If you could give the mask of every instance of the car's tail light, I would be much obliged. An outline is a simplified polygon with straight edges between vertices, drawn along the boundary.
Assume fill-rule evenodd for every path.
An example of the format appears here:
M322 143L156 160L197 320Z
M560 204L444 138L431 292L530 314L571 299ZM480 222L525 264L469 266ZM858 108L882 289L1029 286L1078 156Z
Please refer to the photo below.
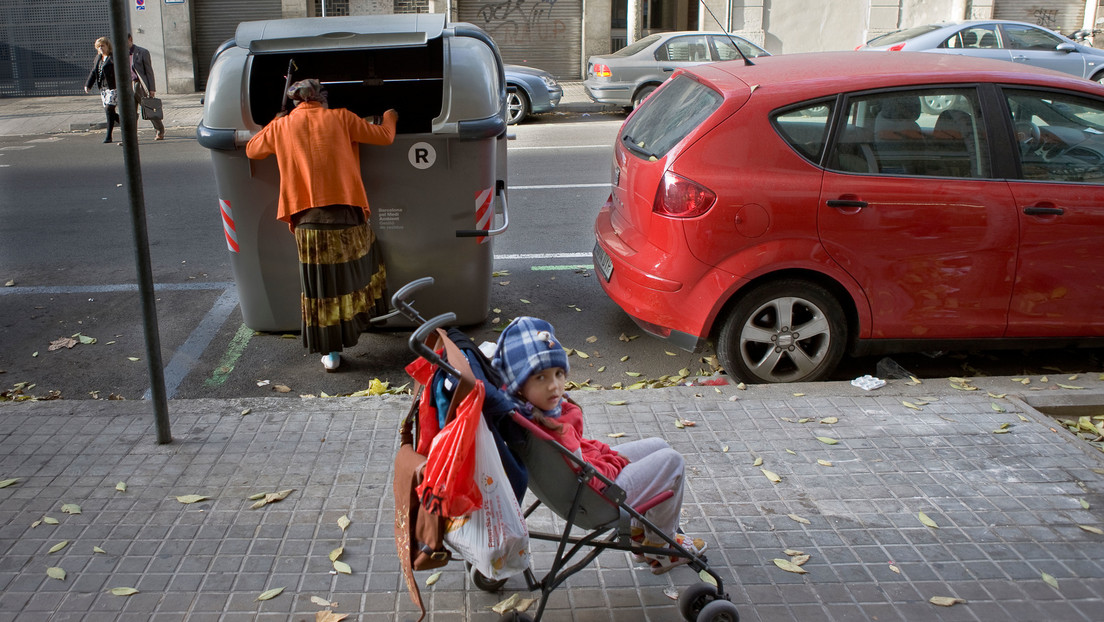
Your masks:
M707 212L716 202L717 195L711 190L695 182L668 171L664 175L653 204L653 212L665 216L681 218L691 218L699 216Z
M905 47L905 43L902 43L895 45L888 48L888 51L900 51Z
M592 69L592 73L597 77L611 77L612 73L608 65L602 64L595 64Z

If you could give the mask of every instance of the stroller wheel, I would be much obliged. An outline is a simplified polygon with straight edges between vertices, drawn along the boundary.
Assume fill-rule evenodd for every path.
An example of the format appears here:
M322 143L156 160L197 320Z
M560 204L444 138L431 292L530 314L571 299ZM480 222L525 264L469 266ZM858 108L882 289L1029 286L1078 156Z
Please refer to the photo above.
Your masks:
M468 564L469 575L474 585L480 590L493 593L501 590L506 583L508 579L494 580L488 579L483 575L472 565Z
M727 600L715 600L704 607L698 615L697 622L739 622L739 615L736 606L731 602Z
M678 604L680 612L684 619L689 622L697 622L701 613L706 606L716 601L719 597L715 586L704 582L699 582L688 587L679 595Z

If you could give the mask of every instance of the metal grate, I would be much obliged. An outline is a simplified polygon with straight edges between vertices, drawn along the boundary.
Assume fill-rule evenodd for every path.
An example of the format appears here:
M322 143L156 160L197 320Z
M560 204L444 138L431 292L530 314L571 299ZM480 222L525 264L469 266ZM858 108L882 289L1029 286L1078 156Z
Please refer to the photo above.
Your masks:
M0 0L0 97L17 97L82 94L85 81L93 65L96 53L91 44L98 36L110 36L109 13L106 1L72 0L57 0L47 3L36 0Z
M314 11L313 16L318 17L327 16L325 17L345 16L349 15L349 0L314 0Z

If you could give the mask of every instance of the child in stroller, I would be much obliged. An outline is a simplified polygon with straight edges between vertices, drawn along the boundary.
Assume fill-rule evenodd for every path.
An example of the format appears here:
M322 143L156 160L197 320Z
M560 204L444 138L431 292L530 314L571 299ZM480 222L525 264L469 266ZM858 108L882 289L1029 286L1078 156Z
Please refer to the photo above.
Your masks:
M566 352L556 339L553 327L546 321L531 317L519 317L509 324L499 338L492 363L505 379L504 392L513 399L518 410L547 429L559 443L625 490L627 504L635 505L669 490L674 495L649 510L646 515L655 528L662 530L689 552L700 557L707 547L702 539L689 537L678 528L683 496L684 459L661 438L647 438L622 444L613 449L603 442L583 437L582 409L564 393L569 364ZM654 574L661 574L690 561L689 557L652 554L643 554L636 557L650 566ZM632 538L645 546L664 547L665 539L634 524ZM603 485L597 480L591 480L591 485L599 488Z

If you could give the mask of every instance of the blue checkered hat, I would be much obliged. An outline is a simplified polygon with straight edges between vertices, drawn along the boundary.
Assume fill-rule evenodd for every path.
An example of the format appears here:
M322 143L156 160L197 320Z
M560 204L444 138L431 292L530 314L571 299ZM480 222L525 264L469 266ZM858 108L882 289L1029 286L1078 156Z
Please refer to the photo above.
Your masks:
M541 319L524 316L513 320L500 335L492 363L495 368L501 372L506 383L505 392L513 397L533 372L554 367L561 367L566 371L570 371L567 354L556 338L552 325Z

